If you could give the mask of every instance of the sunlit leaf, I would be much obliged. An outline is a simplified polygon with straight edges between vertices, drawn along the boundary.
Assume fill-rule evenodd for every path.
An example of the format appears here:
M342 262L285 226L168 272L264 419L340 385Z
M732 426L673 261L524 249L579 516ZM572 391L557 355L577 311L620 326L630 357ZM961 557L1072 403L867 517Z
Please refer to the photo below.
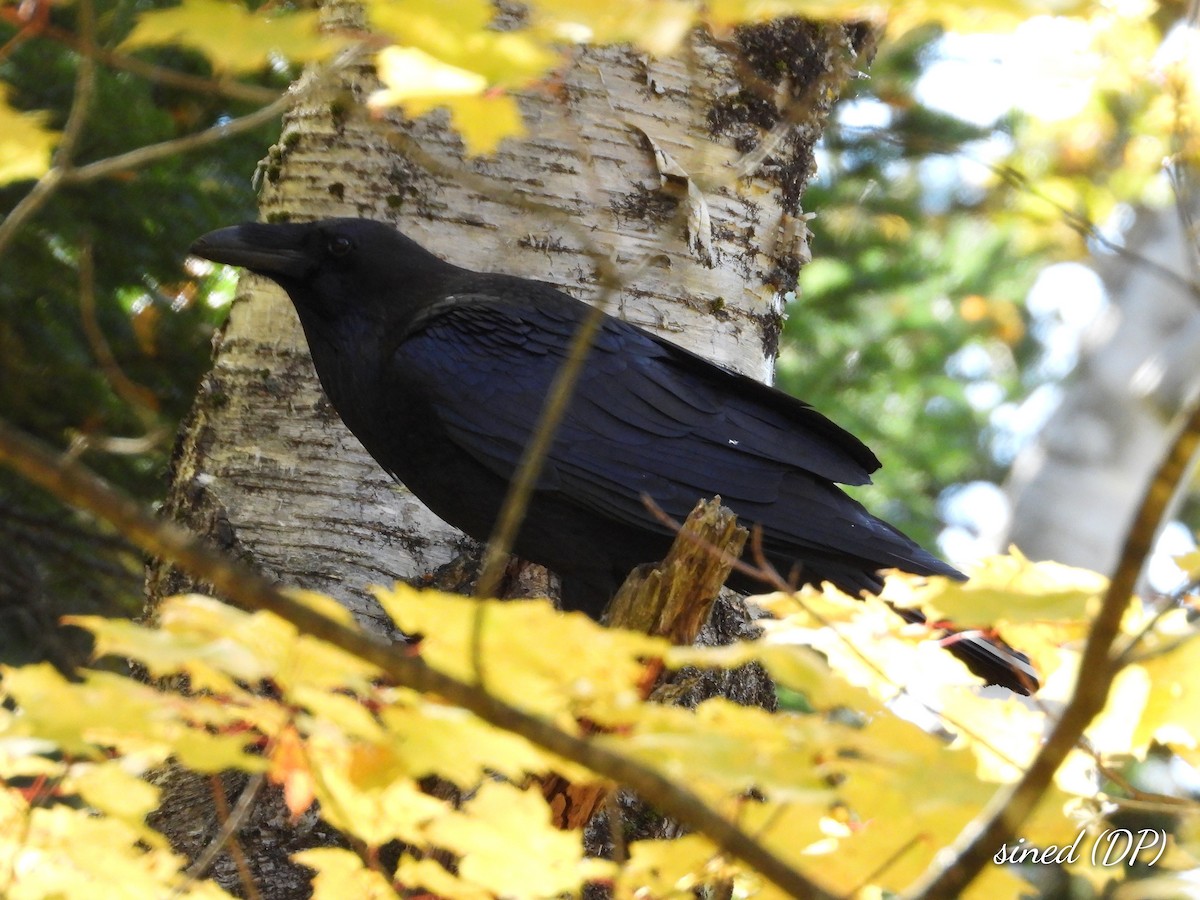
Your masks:
M97 816L87 811L57 805L30 810L27 821L19 826L19 841L0 840L0 861L8 897L89 897L160 896L168 892L185 898L229 898L213 881L185 879L182 872L184 860L165 848L146 849L140 830L134 830L118 818Z
M159 804L159 788L150 784L139 774L130 773L117 761L106 761L96 764L86 764L73 767L61 787L64 792L76 792L93 809L122 820L149 845L163 847L167 846L165 837L144 823L146 818Z
M377 55L377 69L380 79L387 87L371 95L370 102L372 106L398 105L410 100L447 100L454 97L477 95L487 88L487 79L479 73L447 64L416 48L387 47Z
M487 770L519 780L527 774L547 771L556 761L521 738L484 723L473 715L455 707L427 702L412 706L393 706L381 715L395 742L395 752L408 774L417 777L436 775L465 787L475 784Z
M437 81L438 73L431 63L470 73L481 81L481 88L519 88L546 77L561 57L522 31L498 31L487 27L494 14L493 6L473 0L449 0L443 3L432 0L409 0L399 3L388 0L376 0L368 5L368 13L375 30L393 39L400 47L388 48L380 54L378 66L385 81L397 87L403 83L397 78L390 80L383 74L390 66L394 70L401 64L387 59L399 53L418 53L420 62L409 64L414 90L424 92L418 96L431 96L431 86L420 83L426 79Z
M551 825L549 808L539 790L522 790L512 785L489 781L464 805L463 812L446 816L432 823L427 831L432 841L462 856L458 872L462 878L505 896L547 897L566 892L577 892L582 881L613 873L613 866L608 861L584 858L580 832L559 830Z
M1154 738L1163 743L1193 750L1200 748L1200 641L1196 637L1194 628L1181 612L1164 622L1164 627L1139 646L1144 655L1137 664L1145 673L1154 687L1147 699L1136 727L1136 741L1143 746Z
M924 585L905 579L889 580L885 598L903 606L918 606L935 619L947 619L964 626L989 626L1009 622L1052 621L1082 621L1096 606L1107 585L1107 578L1097 573L1052 562L1031 562L1014 549L1010 554L987 557L974 567L969 581L961 583L943 579L931 579Z
M367 746L348 746L322 741L309 746L309 754L321 776L315 786L323 818L335 827L354 835L371 846L381 846L393 840L400 840L411 845L421 845L424 840L424 829L429 822L448 814L451 809L446 803L421 791L415 783L397 770L395 757L384 748Z
M1193 552L1176 556L1173 559L1176 564L1187 576L1189 580L1194 580L1200 576L1200 551L1193 551Z
M359 900L391 900L398 896L387 879L378 871L367 867L359 856L351 851L338 848L317 848L302 851L293 855L293 859L315 871L312 900L345 900L350 897Z
M266 65L275 54L297 62L308 62L324 59L337 49L341 41L318 33L319 15L316 11L297 12L269 17L249 10L242 4L225 0L183 0L183 4L172 8L142 12L133 30L120 46L124 51L150 46L177 44L193 47L206 55L216 69L238 73L256 71Z
M391 590L376 589L377 600L405 633L421 635L420 654L432 667L467 682L480 680L493 692L522 708L558 719L572 720L582 704L605 702L618 703L637 698L637 685L646 670L642 658L662 656L670 646L665 640L634 633L604 628L581 614L561 614L543 600L514 603L475 600L398 585ZM513 635L537 636L536 640L513 640ZM566 678L564 659L572 662Z
M14 109L7 103L7 93L0 93L0 184L18 180L38 178L50 168L52 151L59 138L59 134L46 128L47 114L42 112L22 112Z
M237 721L237 711L205 698L187 699L177 695L163 693L128 678L105 672L85 672L81 683L68 682L48 664L3 670L5 690L22 707L9 732L35 736L51 741L67 753L86 758L100 758L115 750L142 761L146 765L161 762L173 755L187 765L205 772L234 767L252 771L260 770L265 762L247 751L248 734L209 732L204 722L219 727Z
M711 880L714 874L710 869L718 863L719 855L712 843L700 835L686 835L674 840L647 840L632 842L629 847L629 860L621 869L615 886L617 897L631 899L640 896L663 897L688 895L699 885Z
M408 888L422 887L431 895L448 900L490 900L494 895L489 891L465 881L450 873L435 860L428 858L417 860L405 855L401 860L395 874L396 882Z
M648 3L643 0L616 0L600 3L583 0L548 0L530 5L535 27L542 29L553 39L592 44L629 43L659 57L674 52L697 21L697 5L685 0L658 0Z
M774 798L824 806L832 800L828 790L829 767L841 756L891 753L894 749L871 746L861 730L814 716L767 712L757 708L740 706L718 697L701 703L695 710L651 705L630 709L616 734L595 737L595 742L633 756L711 797L733 796L755 788Z
M408 117L418 118L440 108L448 109L451 127L462 136L466 153L470 155L485 155L494 151L505 137L523 137L525 129L516 100L509 95L480 95L433 99L427 98L404 100L398 104ZM388 102L387 92L382 92L372 96L371 104L376 107Z

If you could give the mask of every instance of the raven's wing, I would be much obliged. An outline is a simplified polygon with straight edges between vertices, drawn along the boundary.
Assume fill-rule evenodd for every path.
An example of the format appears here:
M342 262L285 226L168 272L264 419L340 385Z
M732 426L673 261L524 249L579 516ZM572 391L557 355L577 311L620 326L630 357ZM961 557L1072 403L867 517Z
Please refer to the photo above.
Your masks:
M850 564L849 570L896 566L912 570L953 572L832 485L868 483L879 461L861 442L804 403L709 362L629 324L605 316L535 487L619 522L652 531L665 530L641 500L647 494L670 516L682 520L700 497L718 494L745 521L763 526L766 549L775 557ZM430 307L397 342L393 363L407 380L417 378L451 441L497 475L511 477L540 415L548 388L563 363L587 307L548 285L493 276Z

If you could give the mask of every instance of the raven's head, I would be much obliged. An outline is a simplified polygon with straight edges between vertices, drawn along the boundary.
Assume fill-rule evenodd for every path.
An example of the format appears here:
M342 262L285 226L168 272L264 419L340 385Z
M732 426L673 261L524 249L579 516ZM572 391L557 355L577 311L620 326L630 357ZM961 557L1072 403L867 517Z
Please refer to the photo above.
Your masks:
M388 225L366 219L342 218L295 224L248 223L213 231L199 238L191 247L192 254L209 260L239 266L272 279L287 291L303 321L314 315L325 322L349 316L402 319L408 305L418 303L427 283L439 281L455 269Z

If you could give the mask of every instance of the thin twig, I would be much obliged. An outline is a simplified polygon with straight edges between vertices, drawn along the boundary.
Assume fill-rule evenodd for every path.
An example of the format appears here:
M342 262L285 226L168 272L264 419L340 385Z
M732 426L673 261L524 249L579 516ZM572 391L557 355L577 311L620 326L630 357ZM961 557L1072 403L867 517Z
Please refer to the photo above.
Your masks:
M80 167L54 166L43 175L29 192L0 223L0 255L2 255L20 227L37 212L57 189L66 184L78 184L148 164L169 156L202 148L224 139L259 127L279 116L295 102L295 95L288 93L279 97L272 103L248 115L187 136L144 147Z
M610 835L612 861L618 865L624 865L628 860L628 848L624 828L623 816L619 800L619 790L612 790L606 794L604 804L606 819Z
M9 244L25 221L37 213L56 191L62 181L65 170L57 168L52 168L42 175L26 195L20 200L0 223L0 257L5 253Z
M79 256L79 288L81 316L84 333L105 377L115 394L130 405L149 430L157 420L158 402L153 391L133 381L122 369L99 323L96 308L93 250L92 243L88 239L81 248Z
M1141 644L1147 636L1169 612L1180 607L1185 596L1200 587L1200 578L1189 578L1185 583L1158 602L1153 614L1137 633L1127 638L1118 651L1117 657L1122 666L1163 652L1164 647L1156 647L1149 651L1139 649ZM1173 649L1181 643L1197 636L1193 632L1181 636L1167 645L1168 649Z
M849 892L848 896L859 896L867 893L865 889L871 885L892 867L907 853L923 840L928 840L928 835L919 833L913 835L901 844L895 850L870 872L860 879L859 883Z
M1074 692L1055 727L1019 782L996 793L978 817L966 827L953 846L939 855L910 890L907 896L929 900L957 897L991 860L998 847L1010 840L1035 809L1067 754L1074 748L1089 723L1103 708L1121 660L1111 653L1124 610L1128 606L1145 561L1151 551L1160 521L1200 444L1200 402L1194 403L1181 429L1152 478L1126 536L1120 559L1093 624L1081 660Z
M840 130L865 135L912 150L938 151L965 159L985 168L1010 185L1047 204L1061 215L1065 224L1083 237L1093 241L1100 247L1174 285L1194 298L1200 301L1200 282L1185 276L1167 266L1104 235L1098 226L1085 216L1071 209L1036 187L1032 179L1010 166L986 161L954 145L933 139L915 139L910 136L900 137L887 129L879 128L842 126Z
M96 81L94 61L88 54L79 57L72 105L58 145L52 158L52 167L61 168L69 166L76 145L81 134L94 98ZM82 0L79 4L79 17L81 32L80 44L84 47L95 47L95 31L94 8L92 0Z
M75 86L67 121L52 158L50 169L41 176L30 191L17 203L0 224L0 257L3 253L21 225L44 205L62 184L64 174L71 170L71 161L76 144L82 132L95 93L95 65L91 57L85 54L80 57L77 67ZM90 1L80 3L81 41L87 46L94 46L94 8Z
M532 435L525 447L486 548L476 594L481 597L494 595L551 447L583 370L584 364L604 319L605 309L624 285L633 282L644 266L622 278L609 258L586 236L584 245L595 263L603 293L589 307L569 347L567 356L556 372ZM594 168L594 163L586 147L579 141L576 155ZM586 234L586 230L575 220L568 218L573 229ZM578 140L579 129L569 129L568 133ZM494 186L488 192L495 194Z
M249 814L265 779L264 773L258 772L249 777L232 810L228 810L227 800L219 775L212 776L214 801L219 815L223 815L218 831L203 851L186 871L184 881L172 892L172 896L179 896L204 875L220 853L228 847L239 871L243 889L248 897L255 898L259 896L244 856L234 836Z
M469 684L430 667L425 660L359 629L329 619L248 568L209 550L179 525L150 518L135 502L114 490L93 473L0 420L0 460L62 501L103 519L148 553L166 558L244 607L270 611L296 627L374 665L401 685L423 693L433 693L474 713L485 722L518 735L550 753L572 760L611 781L628 786L664 813L707 837L718 849L744 862L790 896L830 900L834 897L709 806L698 795L660 773L609 748L567 732L538 717L510 705Z
M253 130L282 115L297 100L293 93L286 93L277 97L275 101L248 115L219 124L197 133L151 145L73 169L65 177L65 182L73 184L83 182L139 167L166 157L199 149L241 133Z

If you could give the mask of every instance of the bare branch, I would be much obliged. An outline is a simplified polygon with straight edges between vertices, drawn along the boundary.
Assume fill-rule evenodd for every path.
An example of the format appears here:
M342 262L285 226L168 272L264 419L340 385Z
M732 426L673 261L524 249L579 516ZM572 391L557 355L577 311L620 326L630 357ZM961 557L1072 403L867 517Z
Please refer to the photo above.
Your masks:
M51 167L0 223L0 257L25 220L33 216L50 198L62 183L64 174L70 170L72 155L90 109L95 89L95 66L90 56L82 55L79 60L72 103L62 135L53 155ZM83 32L81 40L87 46L94 46L94 9L91 2L80 3L80 21Z
M99 45L85 36L78 36L68 30L49 23L24 23L17 9L0 9L0 19L23 28L4 48L0 48L0 60L18 45L34 37L43 36L71 49L90 60L137 75L153 82L208 95L215 94L254 103L268 103L278 95L278 91L228 78L207 78L162 67Z
M1103 708L1120 665L1120 655L1111 653L1123 613L1130 601L1143 565L1151 550L1161 519L1200 445L1200 400L1193 404L1186 421L1153 476L1127 534L1120 559L1088 637L1079 668L1079 675L1072 697L1040 751L1019 782L996 793L980 815L963 832L950 850L940 854L907 895L924 900L959 897L964 889L990 861L998 848L1012 838L1032 813L1068 753L1074 748L1089 723Z
M248 816L265 781L265 775L260 772L250 776L231 811L228 806L228 800L219 774L210 776L210 783L220 826L215 836L186 871L184 882L172 892L172 897L180 895L202 877L222 851L228 850L234 860L245 896L251 900L257 900L261 897L248 866L245 855L237 841L235 835Z
M90 110L95 91L95 67L93 59L86 54L80 57L77 68L73 100L64 129L52 160L52 166L60 168L68 166ZM79 7L79 17L82 33L80 42L83 47L94 47L95 28L93 3L89 0L81 0Z
M278 117L295 102L295 95L288 93L277 98L273 103L241 118L219 124L198 133L148 146L79 167L55 166L43 175L31 190L0 223L0 255L2 255L20 227L37 212L60 186L85 182L149 164L165 157L202 148L234 135L255 129Z
M931 139L920 140L908 136L900 137L885 128L843 127L843 131L867 135L886 142L916 150L939 152L960 157L988 169L1000 179L1048 205L1058 212L1067 226L1105 250L1153 274L1200 301L1200 283L1143 254L1136 252L1106 236L1095 223L1037 188L1028 176L1009 165L991 163L949 144Z
M84 333L105 377L115 394L130 405L148 427L152 427L158 411L158 401L153 391L133 381L122 369L99 323L96 308L93 249L89 240L82 248L79 256L80 306Z
M295 101L295 95L286 92L271 103L255 112L231 121L218 124L201 132L151 145L73 169L64 174L64 181L73 184L92 180L142 166L166 157L199 149L241 133L253 130L282 115Z

